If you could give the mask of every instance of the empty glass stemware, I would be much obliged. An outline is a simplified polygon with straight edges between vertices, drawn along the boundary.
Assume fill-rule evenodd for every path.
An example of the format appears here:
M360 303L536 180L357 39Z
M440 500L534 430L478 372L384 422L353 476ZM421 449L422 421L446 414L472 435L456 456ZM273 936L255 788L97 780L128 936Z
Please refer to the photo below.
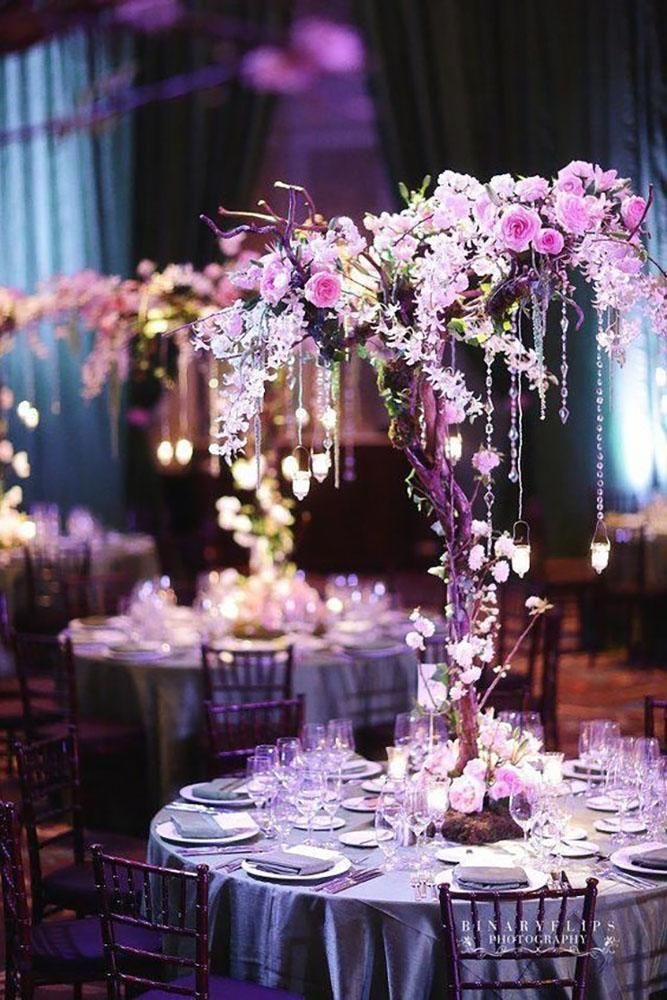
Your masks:
M509 809L510 815L514 821L521 829L523 833L523 849L525 858L529 856L529 842L528 837L534 822L537 810L536 793L530 789L521 789L511 793L509 801Z
M338 846L333 840L334 819L342 800L342 778L340 770L334 770L325 774L323 780L323 788L322 807L324 811L329 818L329 838L324 846L335 850Z
M298 811L307 823L307 837L304 843L311 846L315 843L312 837L312 827L315 816L322 806L324 793L322 772L316 770L308 769L302 773L297 787L295 803Z

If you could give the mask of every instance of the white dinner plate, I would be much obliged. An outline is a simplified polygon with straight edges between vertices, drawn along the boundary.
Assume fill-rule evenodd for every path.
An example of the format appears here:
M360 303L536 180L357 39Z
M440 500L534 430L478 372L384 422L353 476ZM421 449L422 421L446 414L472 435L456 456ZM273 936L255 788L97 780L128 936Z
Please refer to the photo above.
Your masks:
M585 840L587 837L587 831L583 826L573 825L567 827L565 833L566 834L564 839L568 841L577 840Z
M351 866L351 861L337 852L322 848L305 845L299 845L285 849L287 853L294 853L325 860L331 859L331 867L323 872L310 875L284 874L262 871L247 859L242 862L242 867L244 871L253 877L267 881L292 882L316 882L344 874Z
M109 658L124 661L146 661L163 659L169 656L171 652L170 647L164 643L144 641L146 642L124 642L109 648L107 654Z
M494 850L492 845L486 846L458 846L441 848L436 853L437 858L449 864L491 865L496 865L502 867L508 865L508 858L507 853L501 850Z
M339 835L339 841L343 844L351 847L373 849L378 847L378 832L372 829L357 830L351 831ZM390 830L379 831L379 839L383 841L392 839L393 835Z
M345 826L346 822L341 816L335 816L332 824L328 816L324 815L319 815L314 818L311 828L315 832L323 831L325 832L331 829L339 829ZM301 830L308 830L308 825L306 821L300 819L292 824L295 828Z
M599 853L600 849L599 845L594 842L586 840L578 840L576 841L565 841L561 842L558 848L558 853L561 857L574 859L591 857Z
M122 631L108 628L106 629L90 629L70 631L70 638L72 643L75 648L83 646L89 647L110 646L114 646L122 643L126 637Z
M611 864L622 870L639 876L646 875L662 877L667 879L667 871L664 869L641 867L633 862L634 857L647 851L666 846L662 843L656 842L648 842L640 845L629 846L620 849L611 854L610 859Z
M499 888L492 890L482 890L485 891L495 891L501 894L511 892L530 892L541 888L548 884L549 878L548 874L532 868L524 868L528 881L528 885L519 889L505 889ZM451 885L454 890L458 889L462 892L469 892L470 890L464 889L457 884L456 879L456 868L452 869L447 869L435 875L435 882L438 884L447 883Z
M619 813L619 806L605 794L601 794L587 799L585 803L588 808L596 811L614 813ZM636 809L639 801L635 800L627 807L631 810Z
M609 834L614 834L619 832L620 828L620 823L618 817L606 817L595 822L594 827L598 832ZM623 823L623 829L624 833L633 834L645 832L646 828L644 822L639 819L631 819L626 816Z
M220 827L221 833L220 837L201 838L185 837L178 833L171 820L166 820L156 825L156 833L163 839L171 842L192 845L217 845L240 842L250 839L259 832L259 828L252 818L246 814L237 814L232 817L221 814L213 817ZM240 831L231 835L224 833L225 828Z
M571 794L575 795L586 791L588 787L586 781L579 778L571 778L563 782L556 790L556 794L560 796Z
M185 786L179 790L179 796L186 801L204 805L219 809L253 808L254 802L249 795L244 796L243 798L233 802L219 802L215 800L199 797L194 794L193 789L198 785L207 783L203 780ZM244 791L242 786L235 791Z
M342 803L342 807L347 810L354 812L371 813L375 813L377 806L378 796L357 796L345 799Z
M353 760L344 765L342 769L342 779L346 782L359 781L373 777L382 773L383 768L381 763L373 761Z
M387 775L382 775L382 776L369 780L363 782L361 787L364 792L377 795L381 792L387 780Z

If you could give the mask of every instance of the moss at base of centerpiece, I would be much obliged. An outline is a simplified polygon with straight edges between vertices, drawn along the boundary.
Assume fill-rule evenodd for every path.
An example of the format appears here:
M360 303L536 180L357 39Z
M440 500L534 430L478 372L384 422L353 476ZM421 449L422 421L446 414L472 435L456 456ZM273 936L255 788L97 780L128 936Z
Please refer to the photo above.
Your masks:
M495 803L485 807L481 812L466 814L453 810L449 810L442 825L442 833L445 839L467 845L482 845L505 839L517 839L523 836L521 829L514 821L510 815L506 805Z

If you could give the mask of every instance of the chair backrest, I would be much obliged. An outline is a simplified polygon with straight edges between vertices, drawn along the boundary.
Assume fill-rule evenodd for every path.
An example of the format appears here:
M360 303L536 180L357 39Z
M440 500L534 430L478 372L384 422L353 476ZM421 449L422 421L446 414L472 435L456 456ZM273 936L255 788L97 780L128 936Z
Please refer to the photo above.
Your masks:
M538 701L538 706L541 714L545 732L545 744L547 749L554 750L559 747L558 708L558 694L562 625L562 614L555 608L542 615L541 669L540 690Z
M12 638L9 609L7 597L5 592L0 589L0 644L6 648L10 647Z
M15 804L8 802L0 802L0 878L2 887L4 918L6 978L5 995L21 996L21 979L31 968L31 924L21 851L21 832Z
M126 860L103 854L100 846L96 845L92 849L95 878L99 896L103 940L107 974L108 995L115 1000L154 988L164 993L207 1000L209 987L208 950L208 866L198 865L195 872L169 869L144 863ZM157 933L155 950L143 950L122 944L118 930L124 927L153 931ZM193 980L189 986L148 978L149 970L163 970L165 975L191 975ZM145 959L138 968L137 959Z
M451 1000L461 1000L465 991L539 990L572 989L572 1000L585 1000L589 973L598 880L589 877L584 888L544 889L527 893L513 892L458 892L445 883L440 888L440 909L444 938L446 987L444 996ZM501 962L530 962L527 974L515 979L504 977ZM541 979L534 978L535 961L544 960L555 971ZM559 959L570 964L561 976L558 971ZM472 972L471 963L483 963L478 976ZM489 962L492 978L484 976L483 962Z
M302 726L304 711L304 698L301 694L295 698L253 703L226 705L215 705L210 702L205 702L209 753L209 771L211 775L228 773L244 768L246 760L258 744L273 743L280 737L286 736L298 737Z
M41 850L50 844L59 843L71 847L75 863L82 863L85 855L84 833L79 772L78 750L75 728L70 726L69 735L27 744L18 744L16 749L21 797L21 814L26 833L31 875L34 920L40 920L44 907L42 885Z
M292 693L293 649L291 645L285 648L216 649L203 644L202 649L202 661L205 699L214 703L236 704L262 701L279 698L288 699Z
M651 696L646 696L645 701L645 737L657 737L660 742L662 752L667 754L667 699L662 699ZM662 733L656 722L661 712L662 716Z
M91 551L88 543L68 542L65 544L56 544L45 546L26 546L24 550L26 569L27 607L30 615L54 628L58 623L63 627L69 618L66 589L68 579L79 578L89 575L91 562Z
M64 727L79 722L74 661L71 642L68 638L62 639L58 636L16 632L13 638L16 669L22 702L25 734L29 740L37 739L39 718L46 714L49 722L62 722Z
M64 582L65 600L69 619L94 615L115 615L120 613L122 602L129 597L137 579L122 572L112 572L103 574L70 575Z

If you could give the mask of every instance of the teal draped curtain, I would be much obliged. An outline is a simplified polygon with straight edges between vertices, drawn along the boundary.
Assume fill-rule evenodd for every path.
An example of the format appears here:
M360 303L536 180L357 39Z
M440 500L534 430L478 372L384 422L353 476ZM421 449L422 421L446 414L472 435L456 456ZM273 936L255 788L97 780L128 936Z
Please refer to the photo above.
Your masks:
M417 186L425 175L453 169L485 177L504 172L550 175L570 159L587 159L615 167L644 193L652 183L656 199L651 220L653 255L664 264L667 257L667 105L666 63L667 5L661 0L565 0L550 4L518 0L357 0L357 8L368 39L371 87L376 99L383 142L392 179ZM593 522L595 346L593 325L589 322L570 338L570 422L562 428L556 415L557 403L545 425L530 418L527 483L542 508L548 550L561 554L584 552ZM614 378L612 403L607 408L608 491L610 502L624 504L643 500L652 488L667 487L667 453L664 422L655 382L656 346L647 329L631 350L625 370ZM557 352L549 357L554 371L560 370Z
M88 266L110 273L128 273L131 265L132 211L132 125L128 118L108 124L93 133L83 130L62 137L40 134L25 142L12 142L0 147L0 283L28 290L57 273L71 273ZM13 350L0 359L0 379L14 390L17 402L24 397L37 406L41 417L38 429L29 432L15 416L10 419L9 436L17 448L28 449L33 475L24 485L25 501L49 500L58 502L65 511L74 504L85 504L110 523L118 523L122 509L121 459L112 455L108 400L104 397L86 403L80 396L80 360L85 354L85 341L78 350L56 339L52 328L45 325L40 331L47 353L44 359L36 358L26 346L24 337L18 337ZM118 39L112 44L80 32L0 59L0 131L67 115L124 62L128 46Z

